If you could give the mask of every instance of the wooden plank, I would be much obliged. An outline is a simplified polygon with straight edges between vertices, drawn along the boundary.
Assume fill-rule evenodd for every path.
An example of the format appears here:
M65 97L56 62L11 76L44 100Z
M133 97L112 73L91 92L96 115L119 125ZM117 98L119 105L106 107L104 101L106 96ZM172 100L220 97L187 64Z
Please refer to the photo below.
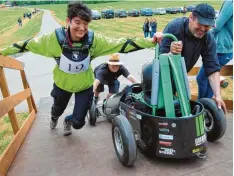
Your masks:
M19 70L24 70L24 64L21 62L8 56L1 56L0 54L0 67L9 68Z
M225 102L227 110L229 111L233 111L233 101L231 100L222 100ZM193 94L192 93L191 97L193 101L197 101L197 95Z
M7 148L0 159L0 175L2 176L6 175L8 170L12 163L19 149L25 138L25 137L29 130L35 118L35 111L33 110L30 114L28 118L24 123L19 131L14 137L12 141Z
M33 94L31 94L30 99L32 103L32 106L35 111L35 113L37 113L37 107L36 107L35 101L34 101ZM30 88L29 84L29 85L24 71L21 72L24 72L23 74L24 74L25 76L22 77L25 77L25 80L27 85L27 88ZM22 75L21 75L22 76ZM23 83L24 84L24 83Z
M220 72L221 75L224 76L232 76L233 74L233 65L227 65L223 66ZM188 76L196 76L198 73L200 69L200 67L193 67L192 69L188 74Z
M220 74L223 76L233 76L233 65L226 65L222 67Z
M1 117L7 113L11 110L16 106L19 104L31 95L31 89L29 88L16 94L9 97L5 98L1 101L0 102L0 117Z
M35 111L36 114L38 112L37 109L33 96L32 94L31 96L30 96L33 107Z
M20 72L23 84L24 88L25 89L29 88L29 86L27 82L26 76L24 70L21 70ZM31 97L28 97L27 99L28 109L29 107L29 112L32 112L33 108L32 101L31 102Z
M10 96L10 94L7 83L5 75L3 68L4 67L0 67L0 87L2 92L2 96L5 98ZM13 129L14 134L16 134L17 133L19 129L18 122L17 122L15 110L12 107L9 112L8 110L7 113L8 113L11 123L11 125ZM1 118L1 114L0 116Z

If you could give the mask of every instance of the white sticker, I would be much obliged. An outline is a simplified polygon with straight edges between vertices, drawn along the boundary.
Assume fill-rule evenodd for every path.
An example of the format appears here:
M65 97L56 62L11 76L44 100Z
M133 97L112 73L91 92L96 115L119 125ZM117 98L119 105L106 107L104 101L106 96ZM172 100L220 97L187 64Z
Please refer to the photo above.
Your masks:
M206 142L206 134L204 134L204 135L200 137L195 139L195 145L197 146L202 144Z
M173 140L173 136L171 135L167 135L159 134L159 138L162 139L169 140Z
M176 127L176 123L172 123L171 125L174 129Z
M174 149L168 148L163 148L162 146L161 150L159 150L160 155L161 154L170 155L175 155L175 151L176 152Z

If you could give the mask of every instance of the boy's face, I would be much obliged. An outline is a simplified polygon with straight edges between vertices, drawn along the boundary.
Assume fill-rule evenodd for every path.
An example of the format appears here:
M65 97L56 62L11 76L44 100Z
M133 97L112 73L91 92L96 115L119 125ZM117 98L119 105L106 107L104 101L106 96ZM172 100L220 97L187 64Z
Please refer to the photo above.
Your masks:
M108 64L109 70L112 72L117 72L119 70L120 66L118 65L112 65Z
M80 41L88 31L88 25L89 23L83 20L79 17L75 17L70 20L68 17L67 19L67 23L70 27L70 31L72 40L75 41Z

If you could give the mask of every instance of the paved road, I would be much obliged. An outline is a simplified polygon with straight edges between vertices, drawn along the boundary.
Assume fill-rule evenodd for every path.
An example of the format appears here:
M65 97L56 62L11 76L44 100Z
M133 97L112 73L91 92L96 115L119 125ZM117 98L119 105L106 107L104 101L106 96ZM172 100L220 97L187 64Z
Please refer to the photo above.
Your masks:
M53 82L52 71L55 65L55 61L51 58L45 57L28 52L28 53L16 58L21 61L24 62L27 78L32 89L33 95L38 106L40 98L50 96L50 92L52 88ZM121 58L125 65L132 73L134 75L140 80L140 72L142 65L148 61L151 61L154 57L154 49L145 49L143 50L132 53L126 54L121 55ZM24 89L23 88L19 72L17 71L6 69L6 74L8 82L9 87L11 94L14 94ZM45 11L42 20L42 25L40 31L39 36L53 31L60 26L52 17L49 11ZM107 56L97 58L92 62L92 66L94 67L103 62L107 60ZM18 111L24 111L28 109L25 102L19 105L16 109ZM123 83L122 87L128 83L125 79L121 78L120 79ZM196 65L201 66L201 60L199 60Z

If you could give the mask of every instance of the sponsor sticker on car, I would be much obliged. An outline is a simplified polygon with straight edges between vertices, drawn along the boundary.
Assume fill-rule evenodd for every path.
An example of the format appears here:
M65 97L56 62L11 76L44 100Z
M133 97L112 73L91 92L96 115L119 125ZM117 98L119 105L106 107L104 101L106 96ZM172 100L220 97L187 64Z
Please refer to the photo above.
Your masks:
M196 148L192 150L192 153L197 153L203 151L205 149L202 147L198 147L200 148Z
M159 138L162 139L169 140L173 140L173 135L169 135L159 134Z
M168 126L168 123L164 122L161 122L157 124L160 126Z
M159 128L159 131L162 132L169 132L169 129L165 128Z
M159 151L160 154L171 155L175 155L176 151L175 150L171 148L167 148L161 147L161 149Z
M195 139L195 145L198 146L206 142L206 134L204 134L204 135L199 137Z
M166 141L159 141L159 144L163 146L167 146L168 147L172 145L172 142Z

